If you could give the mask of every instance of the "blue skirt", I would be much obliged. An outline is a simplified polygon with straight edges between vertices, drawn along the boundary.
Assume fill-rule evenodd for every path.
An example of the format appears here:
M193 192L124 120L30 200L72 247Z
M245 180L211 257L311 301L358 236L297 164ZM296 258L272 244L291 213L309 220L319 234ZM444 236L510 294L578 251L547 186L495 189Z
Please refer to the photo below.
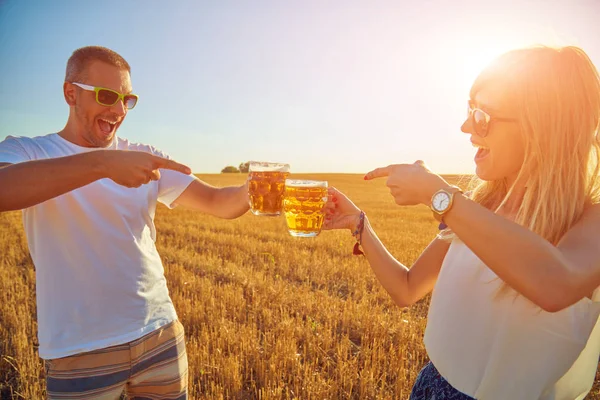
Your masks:
M442 377L433 364L430 361L420 372L412 389L410 397L410 400L475 400L475 399L459 391L453 387Z

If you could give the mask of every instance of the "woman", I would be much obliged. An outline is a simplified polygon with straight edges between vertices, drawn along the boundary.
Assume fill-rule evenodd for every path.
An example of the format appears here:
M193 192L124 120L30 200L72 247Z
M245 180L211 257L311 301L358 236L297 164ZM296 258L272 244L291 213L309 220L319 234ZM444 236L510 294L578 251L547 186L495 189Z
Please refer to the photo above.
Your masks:
M324 229L349 229L354 233L374 273L397 304L408 307L433 290L424 340L430 361L421 371L413 388L411 399L583 399L592 386L600 352L600 180L600 80L598 72L586 54L577 47L550 48L538 47L512 51L502 55L480 74L471 89L468 116L461 129L478 149L475 159L478 183L467 196L429 170L421 161L375 169L365 176L366 180L387 176L387 185L398 205L424 204L431 207L443 230L409 269L394 259L380 242L363 213L344 195L333 188Z

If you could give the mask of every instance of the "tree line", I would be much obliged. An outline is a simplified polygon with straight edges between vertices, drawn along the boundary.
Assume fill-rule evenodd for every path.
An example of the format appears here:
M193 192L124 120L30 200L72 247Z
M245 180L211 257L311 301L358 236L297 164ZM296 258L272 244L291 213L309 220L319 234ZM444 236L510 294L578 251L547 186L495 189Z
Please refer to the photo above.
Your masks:
M231 165L224 167L221 171L221 173L247 173L249 169L249 162L242 162L244 163L240 163L238 167L232 166Z

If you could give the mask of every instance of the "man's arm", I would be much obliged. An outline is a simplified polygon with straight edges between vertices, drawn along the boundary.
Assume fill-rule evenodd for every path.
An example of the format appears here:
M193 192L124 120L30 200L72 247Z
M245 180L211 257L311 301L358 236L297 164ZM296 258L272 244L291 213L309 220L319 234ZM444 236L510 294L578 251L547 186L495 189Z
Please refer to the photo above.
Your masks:
M38 204L84 186L99 179L110 178L118 184L128 187L138 187L152 180L157 180L161 177L158 168L164 168L176 170L187 174L191 173L189 168L174 161L155 156L149 153L132 151L100 150L76 155L43 160L36 160L13 164L3 164L0 168L0 212L24 209Z
M102 170L100 165L97 161L97 155L92 152L72 156L52 159L29 161L16 164L9 164L0 168L0 212L27 208L43 202L88 184L102 177Z
M241 186L235 186L219 188L210 185L196 178L174 202L177 205L194 210L204 212L220 218L229 219L234 219L246 213L249 209L248 188L247 183Z

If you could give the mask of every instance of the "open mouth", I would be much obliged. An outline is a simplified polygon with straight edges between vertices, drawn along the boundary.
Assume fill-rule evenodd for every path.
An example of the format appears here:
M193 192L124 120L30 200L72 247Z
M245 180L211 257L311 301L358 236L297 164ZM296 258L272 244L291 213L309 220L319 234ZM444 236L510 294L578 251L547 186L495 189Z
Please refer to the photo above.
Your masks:
M116 128L117 122L112 122L105 119L102 119L98 118L97 121L100 131L106 136L108 136L112 134Z
M478 150L475 156L475 161L480 161L487 157L490 153L490 148L477 144L473 143L474 148L475 147L479 149Z

